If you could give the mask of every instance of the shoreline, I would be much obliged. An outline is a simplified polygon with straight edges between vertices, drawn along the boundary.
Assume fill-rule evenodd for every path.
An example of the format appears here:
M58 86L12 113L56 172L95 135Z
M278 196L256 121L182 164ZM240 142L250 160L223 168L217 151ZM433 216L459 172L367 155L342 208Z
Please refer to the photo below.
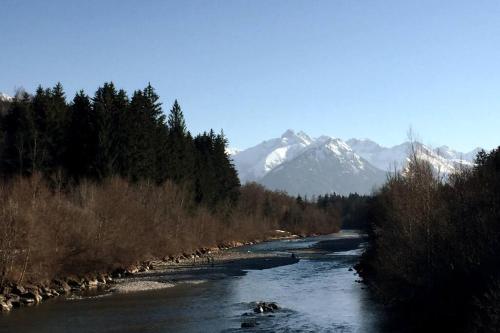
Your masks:
M137 273L132 276L115 280L113 287L108 291L112 293L125 293L170 288L183 284L197 284L226 278L232 276L239 276L244 275L246 270L256 270L265 269L297 263L299 259L294 257L268 253L223 252L215 262L204 262L200 263L192 262L174 265L171 263L153 263L154 269L144 272Z
M111 272L103 273L92 273L81 276L69 276L53 280L49 282L19 284L15 283L6 284L0 291L0 313L7 313L17 308L42 304L43 300L61 297L69 299L78 299L90 292L104 295L106 294L136 292L159 289L170 288L182 283L200 283L210 280L244 274L244 269L262 269L280 266L299 262L294 258L289 258L273 253L230 252L229 250L270 241L302 238L307 236L295 235L287 231L277 230L264 239L246 242L230 241L215 247L198 249L191 253L185 253L147 261L125 267L117 268Z

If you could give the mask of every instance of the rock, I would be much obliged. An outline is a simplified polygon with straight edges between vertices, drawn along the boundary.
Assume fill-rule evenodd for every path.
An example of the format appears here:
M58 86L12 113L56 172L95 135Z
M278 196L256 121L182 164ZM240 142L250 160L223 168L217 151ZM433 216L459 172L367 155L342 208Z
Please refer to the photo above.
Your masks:
M24 294L23 295L21 298L22 302L25 298L25 300L30 300L25 302L27 303L31 303L31 300L33 300L33 303L37 304L41 302L42 300L42 296L37 292L39 291L33 290L35 291L30 291Z
M92 279L88 280L87 284L89 288L97 288L97 287L99 283L97 279Z
M268 302L268 307L269 307L274 310L278 310L279 308L277 304L273 302L269 303Z
M279 309L278 305L276 303L272 302L268 303L264 302L259 302L254 309L254 312L257 313L262 313L273 312Z
M71 291L71 287L66 281L60 280L53 280L52 283L55 287L54 289L59 293L61 294L65 294L70 292Z
M10 301L5 299L5 300L0 301L0 311L4 312L8 312L12 310L13 306L11 302Z
M256 313L262 313L264 312L264 308L260 305L256 307L255 306L254 311Z
M6 295L6 297L11 304L12 306L17 308L21 306L20 296L16 295L17 294L10 294Z
M111 275L112 275L113 278L120 278L131 275L131 273L127 270L123 268L118 268L114 270Z
M21 301L22 304L29 306L36 304L36 302L34 298L25 297L21 297L20 301Z
M351 267L347 270L349 271L353 271L352 267Z
M99 274L97 277L97 282L101 284L106 284L107 280L106 282L106 276L103 274Z
M137 266L133 266L133 265L129 267L128 267L126 271L126 276L129 275L131 275L139 272L139 268Z
M12 290L12 292L18 295L22 295L22 294L26 293L26 290L23 286L19 285L15 284Z
M71 290L80 290L83 286L84 288L84 283L81 279L74 277L68 277L67 279L66 277L66 282L71 288Z
M24 287L26 291L26 292L31 291L39 293L42 291L42 287L38 286L39 285L27 284L29 285L25 285Z

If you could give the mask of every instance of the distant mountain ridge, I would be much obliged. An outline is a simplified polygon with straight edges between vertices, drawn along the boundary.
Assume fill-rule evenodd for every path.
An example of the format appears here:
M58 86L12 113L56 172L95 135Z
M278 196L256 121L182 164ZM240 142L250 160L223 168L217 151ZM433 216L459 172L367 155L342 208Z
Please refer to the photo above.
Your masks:
M283 190L291 194L316 195L328 193L348 194L356 192L362 194L370 193L385 181L388 171L399 170L407 163L407 157L410 150L410 143L406 142L390 148L384 147L368 139L361 140L357 139L343 140L326 136L313 138L301 131L287 130L281 137L267 140L253 147L240 151L234 151L232 157L242 183L255 181L271 189L278 190ZM430 162L434 169L445 175L453 172L463 166L470 166L479 148L467 153L461 153L444 146L434 149L417 142L415 146L419 157Z
M4 93L0 92L0 101L7 101L9 102L13 100L13 97L10 96Z

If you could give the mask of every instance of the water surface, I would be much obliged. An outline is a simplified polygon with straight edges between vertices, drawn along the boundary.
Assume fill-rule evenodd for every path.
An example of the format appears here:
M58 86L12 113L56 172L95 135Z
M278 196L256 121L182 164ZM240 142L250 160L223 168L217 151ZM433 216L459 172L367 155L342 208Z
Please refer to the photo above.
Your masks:
M236 251L261 251L294 252L301 260L296 264L261 270L252 270L243 275L197 284L186 284L167 289L129 294L119 294L74 300L54 299L35 307L19 309L0 317L0 332L217 332L379 332L380 312L361 283L356 283L357 277L350 269L356 262L362 250L356 249L340 252L313 249L315 244L322 240L337 239L356 236L356 232L344 232L334 235L287 241L274 241L241 248ZM281 310L271 315L254 315L251 310L256 301L274 301L280 305ZM241 329L241 322L252 319L260 323L255 329ZM241 316L248 312L250 316Z

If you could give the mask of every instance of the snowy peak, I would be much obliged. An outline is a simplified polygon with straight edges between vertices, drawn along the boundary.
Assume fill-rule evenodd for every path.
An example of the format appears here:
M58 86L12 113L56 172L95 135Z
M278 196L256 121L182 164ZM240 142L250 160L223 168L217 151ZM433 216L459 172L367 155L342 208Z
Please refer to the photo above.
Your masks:
M300 194L309 196L327 193L337 193L346 195L350 193L369 193L375 185L380 185L385 178L385 173L372 166L358 155L342 140L333 138L327 139L323 138L320 140L316 139L295 158L285 162L266 173L264 177L258 181L270 189L283 190L293 195Z
M13 101L13 97L10 96L4 93L0 92L0 101L5 101L9 102Z
M265 141L251 148L231 154L242 183L253 181L259 182L272 189L285 190L292 194L323 194L329 192L347 194L351 192L368 193L385 180L387 171L402 170L408 162L408 157L413 145L407 142L388 148L368 139L351 139L347 141L327 136L313 138L301 131L287 130L279 137ZM413 146L418 157L429 162L435 170L446 175L456 171L463 166L470 166L479 148L464 154L445 146L435 149L417 142Z
M301 131L300 130L297 134L296 132L290 129L286 130L281 136L281 141L282 139L283 144L302 144L307 145L311 144L313 140L305 133Z
M396 169L401 170L407 164L409 155L413 149L417 157L428 162L433 166L434 170L443 174L449 174L454 172L463 166L471 166L477 150L465 154L458 152L446 146L442 146L438 148L434 149L419 142L412 143L408 142L395 146L389 148L380 146L372 141L351 139L349 142L353 150L372 164L381 170L390 171Z
M241 150L236 148L228 147L227 147L225 151L226 151L226 155L227 153L230 157L231 156L235 155L241 152Z
M255 181L261 178L270 171L281 164L295 157L299 154L312 143L312 139L303 132L296 133L292 130L288 130L280 136L282 137L265 141L258 145L236 154L232 156L242 182Z

